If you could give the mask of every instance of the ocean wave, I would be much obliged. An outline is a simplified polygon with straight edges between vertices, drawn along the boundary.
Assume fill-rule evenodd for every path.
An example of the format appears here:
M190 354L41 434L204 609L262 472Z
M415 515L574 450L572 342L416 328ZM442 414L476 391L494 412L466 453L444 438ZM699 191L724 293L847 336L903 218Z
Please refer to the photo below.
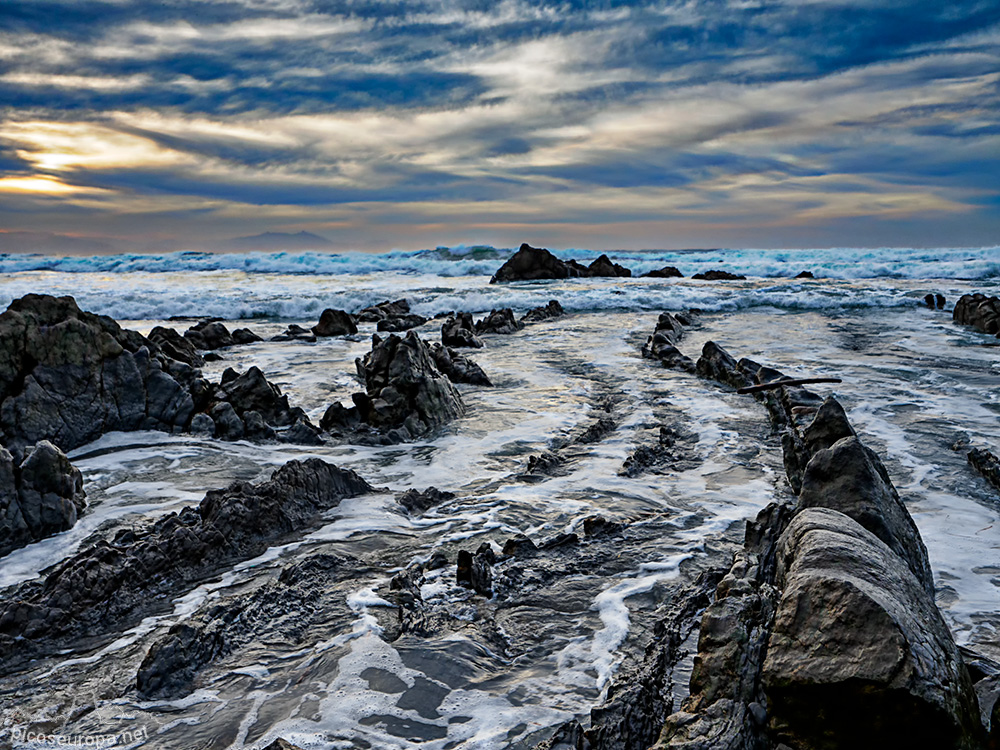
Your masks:
M0 254L0 273L11 274L42 271L73 274L88 273L113 274L216 273L237 272L252 275L331 276L366 276L383 273L438 276L444 278L467 276L490 276L515 250L482 245L462 246L413 251L396 251L384 253L265 252L237 253L179 252L163 254L131 254L84 256L54 256L34 254ZM665 266L677 266L686 277L715 267L757 278L790 278L807 269L820 279L1000 279L1000 246L976 248L916 248L738 249L611 251L606 254L638 275ZM603 251L584 249L554 250L556 256L588 262L598 257Z

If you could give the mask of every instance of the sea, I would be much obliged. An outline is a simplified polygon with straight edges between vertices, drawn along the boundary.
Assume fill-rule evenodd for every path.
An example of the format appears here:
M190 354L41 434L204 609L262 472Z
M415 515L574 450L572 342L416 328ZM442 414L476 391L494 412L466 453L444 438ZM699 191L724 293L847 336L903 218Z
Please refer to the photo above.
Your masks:
M9 714L75 737L115 736L118 747L261 748L279 736L306 748L528 749L573 717L585 724L623 674L640 662L658 621L682 586L703 571L725 565L741 540L744 523L770 502L789 497L779 445L758 402L640 355L661 311L696 312L679 349L695 360L707 340L796 377L836 377L843 382L813 387L840 400L862 440L882 457L927 546L942 612L958 643L1000 659L1000 495L965 460L970 446L1000 452L1000 339L953 323L950 309L966 293L1000 294L1000 248L736 249L608 252L634 276L489 284L490 278L514 249L471 246L379 254L302 252L82 256L0 255L0 306L31 292L73 296L81 307L144 333L161 324L184 331L196 317L212 316L259 333L266 341L225 350L204 372L215 381L225 368L259 368L316 422L330 404L360 389L354 360L370 350L374 324L361 324L358 335L305 341L268 341L292 323L311 327L326 307L355 311L378 302L403 298L430 322L414 330L428 341L440 340L440 313L512 308L517 315L556 298L568 314L508 335L486 335L484 348L466 351L487 373L494 387L459 386L468 414L426 438L395 446L253 444L155 432L111 433L69 455L83 473L89 508L74 528L0 559L0 589L28 581L85 545L199 502L206 492L238 480L260 481L289 459L316 456L357 471L382 492L343 501L308 532L187 591L135 626L88 651L47 658L15 678L0 679L6 735L13 747L47 747L46 741L17 739ZM283 569L320 553L361 561L358 575L337 582L322 625L293 636L268 630L199 671L192 693L172 700L142 700L135 691L135 672L150 646L170 628L275 580ZM624 526L599 565L577 565L516 603L478 598L455 583L455 555L522 534L540 544L561 534L583 534L584 519L597 515ZM397 633L389 586L392 577L441 551L450 565L426 573L420 594L426 606L452 615L424 636ZM657 440L664 424L686 435L683 459L634 474L624 470L630 455ZM433 486L455 495L424 513L409 513L395 499L402 491ZM557 449L567 458L553 476L525 476L529 458ZM690 276L715 268L747 276L739 281L698 281ZM670 685L677 708L686 693L687 672L682 664ZM591 442L579 437L602 417L614 427ZM675 265L685 278L642 278L640 273ZM571 248L555 254L588 263L602 252ZM923 300L928 293L946 297L945 309L930 309Z

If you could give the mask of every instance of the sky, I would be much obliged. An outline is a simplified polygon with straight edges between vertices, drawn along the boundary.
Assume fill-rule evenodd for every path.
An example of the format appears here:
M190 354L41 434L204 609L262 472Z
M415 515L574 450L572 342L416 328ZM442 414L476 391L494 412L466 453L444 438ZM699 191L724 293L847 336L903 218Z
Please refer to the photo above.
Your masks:
M321 0L5 0L0 3L0 249L209 250L231 238L266 232L311 232L328 239L333 249L378 251L464 244L593 248L983 246L1000 244L1000 1L688 0L681 2L588 2Z

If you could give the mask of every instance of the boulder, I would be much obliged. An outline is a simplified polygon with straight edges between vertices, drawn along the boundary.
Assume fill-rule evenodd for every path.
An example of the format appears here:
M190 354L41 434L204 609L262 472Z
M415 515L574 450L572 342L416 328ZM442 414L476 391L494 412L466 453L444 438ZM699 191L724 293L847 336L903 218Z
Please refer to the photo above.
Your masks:
M491 279L489 283L495 283L526 280L553 279L561 279L586 275L586 268L577 264L569 264L556 257L546 249L532 247L524 242L515 254L501 266Z
M989 451L979 448L974 448L968 452L967 457L968 463L975 469L991 484L1000 491L1000 459L995 455Z
M817 451L809 461L803 475L799 501L801 509L824 508L836 510L847 515L883 542L904 561L930 597L934 597L934 582L925 547L914 522L896 492L883 465L876 454L862 444L857 437L851 436L839 440L830 447Z
M522 324L541 321L565 315L565 311L557 300L551 300L544 306L530 309L520 320Z
M41 441L30 450L20 466L16 466L12 455L0 445L0 557L15 549L71 528L86 505L81 473L70 462L64 453L48 441Z
M244 345L263 341L262 337L261 337L248 328L239 328L232 331L232 337L234 345Z
M408 330L422 325L429 320L421 315L411 313L387 318L378 321L377 326L377 330L381 332L399 332Z
M807 270L803 270L797 274L794 278L797 279L814 279L815 277L811 271Z
M503 308L501 309L493 309L487 317L475 322L474 329L477 334L489 333L498 334L511 334L523 329L523 323L518 322L515 317L511 308Z
M611 261L607 254L602 254L587 267L587 275L595 277L631 277L631 270Z
M961 656L930 594L901 558L873 534L846 515L827 508L811 508L798 513L782 536L778 553L778 583L783 590L774 621L761 677L768 700L769 726L774 738L799 750L829 750L840 748L922 747L968 749L983 747L977 699Z
M29 295L14 301L0 317L0 440L18 459L28 446L47 439L63 450L72 450L112 430L158 429L170 431L186 427L195 409L190 390L198 371L165 355L157 346L136 332L123 329L110 318L81 311L72 298Z
M187 330L184 335L198 350L212 350L232 346L235 342L230 332L222 322L210 319L198 323Z
M403 316L410 313L410 306L408 300L404 299L393 301L384 301L360 311L357 316L358 321L365 322L377 322L384 319Z
M300 341L308 343L315 343L318 337L310 330L296 324L290 324L281 334L271 337L271 341L277 342Z
M173 359L184 363L192 367L202 367L205 359L199 354L197 349L190 339L186 338L171 328L157 326L152 329L148 337L164 354Z
M455 498L454 493L439 490L432 486L421 492L415 489L411 489L402 494L396 501L405 508L411 513L423 512L441 503Z
M470 313L459 313L458 315L448 318L442 326L441 332L443 344L448 347L482 348L483 342L476 336L475 327Z
M455 350L434 342L431 348L431 354L438 370L445 375L453 383L464 383L474 385L490 387L493 385L489 378L479 365L471 359L460 354Z
M718 281L725 280L744 280L747 278L742 275L734 274L730 272L719 270L711 270L695 274L690 278L700 280Z
M353 316L343 310L326 309L322 312L318 324L312 327L312 332L317 336L326 337L350 335L359 332Z
M683 274L675 267L670 266L666 266L659 269L655 269L641 275L642 277L659 278L683 278Z
M953 317L954 322L971 326L983 332L1000 336L1000 296L988 297L980 293L963 295L954 306Z

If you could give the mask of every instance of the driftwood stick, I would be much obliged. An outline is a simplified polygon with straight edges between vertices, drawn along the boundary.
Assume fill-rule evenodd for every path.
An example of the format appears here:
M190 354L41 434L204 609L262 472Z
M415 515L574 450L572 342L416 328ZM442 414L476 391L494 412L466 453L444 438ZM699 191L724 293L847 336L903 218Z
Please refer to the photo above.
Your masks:
M783 386L796 386L817 383L840 383L843 381L839 378L831 378L817 377L814 378L785 379L737 389L737 394L749 394L777 388Z

